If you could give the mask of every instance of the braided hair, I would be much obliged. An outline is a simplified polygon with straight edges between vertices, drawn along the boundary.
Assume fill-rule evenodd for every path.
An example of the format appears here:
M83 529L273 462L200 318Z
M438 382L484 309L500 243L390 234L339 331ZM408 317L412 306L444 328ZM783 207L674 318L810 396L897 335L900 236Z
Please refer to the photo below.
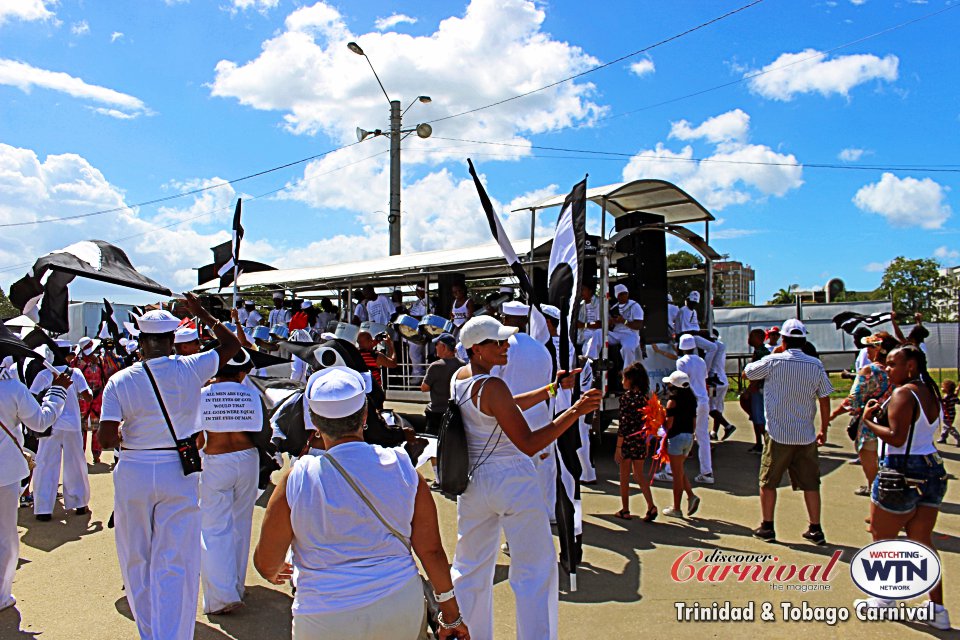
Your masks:
M911 343L904 343L890 353L902 352L906 358L916 363L919 377L922 384L937 398L938 402L942 402L940 388L932 378L928 371L926 354L917 346Z

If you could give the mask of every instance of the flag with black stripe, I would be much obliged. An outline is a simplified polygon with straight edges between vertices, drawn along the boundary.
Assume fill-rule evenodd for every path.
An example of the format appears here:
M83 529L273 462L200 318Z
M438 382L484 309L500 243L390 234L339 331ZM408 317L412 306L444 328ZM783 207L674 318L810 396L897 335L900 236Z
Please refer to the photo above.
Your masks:
M232 238L230 246L230 254L225 261L218 269L217 274L220 278L219 290L227 286L234 284L235 275L239 278L240 271L239 267L240 263L240 244L244 234L244 230L241 224L241 219L242 199L238 198L233 219L232 230ZM217 254L217 250L224 245L214 247L215 259L215 263L218 263Z
M874 327L886 322L892 322L892 312L888 311L884 312L879 312L868 315L860 314L850 311L845 311L833 317L833 321L838 330L842 330L847 333L852 335L857 327L862 324L868 327Z
M110 302L104 297L103 302L104 306L101 310L101 317L100 330L97 336L101 339L105 339L112 338L117 345L122 336L118 324L114 315L114 311Z

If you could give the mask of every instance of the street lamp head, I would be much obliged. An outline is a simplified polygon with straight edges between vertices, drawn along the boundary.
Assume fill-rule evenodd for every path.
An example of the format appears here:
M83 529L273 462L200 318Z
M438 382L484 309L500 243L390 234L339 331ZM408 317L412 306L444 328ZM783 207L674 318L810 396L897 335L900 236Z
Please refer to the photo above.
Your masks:
M429 138L432 134L432 126L426 123L421 124L417 125L416 130L417 136L423 139Z
M356 131L357 142L361 142L372 133L361 128L357 126Z
M361 56L365 54L361 47L355 42L348 42L347 45L348 49L354 53Z
M426 104L432 102L432 100L430 96L429 96L422 95L418 97L419 102Z

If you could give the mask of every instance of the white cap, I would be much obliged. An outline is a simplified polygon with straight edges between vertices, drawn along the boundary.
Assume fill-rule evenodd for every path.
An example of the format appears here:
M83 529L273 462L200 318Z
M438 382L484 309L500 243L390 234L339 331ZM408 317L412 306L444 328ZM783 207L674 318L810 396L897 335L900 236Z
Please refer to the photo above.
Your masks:
M99 345L99 340L95 340L88 337L84 337L79 340L77 345L78 347L84 355L91 355Z
M125 347L130 341L128 338L122 337L121 337L119 341L119 345Z
M255 306L255 301L251 300L244 300L244 306Z
M499 287L499 292L501 293L505 293L512 294L513 292L513 287L504 285Z
M476 316L468 320L461 328L459 338L464 348L471 348L477 344L486 340L505 340L518 331L518 327L506 327L494 318L490 316Z
M172 333L176 331L180 324L181 320L168 311L164 310L152 310L147 312L138 319L137 323L141 332L149 334L157 334Z
M700 302L700 295L699 291L691 291L688 295L688 300L692 301L696 303Z
M419 291L424 291L425 289L423 284L419 284L419 282L416 286L416 290Z
M238 367L243 366L250 362L251 357L245 348L241 348L238 353L234 355L231 359L227 361L226 366L231 366Z
M503 303L502 308L503 315L515 316L519 317L528 315L530 307L528 305L518 301L509 301Z
M174 338L174 343L179 344L191 342L199 340L199 333L197 328L185 325L180 327L175 331Z
M804 324L800 320L794 319L787 319L782 325L780 331L781 336L796 338L805 338L807 335L807 330Z
M337 337L334 333L330 332L322 332L320 336L323 341L324 339L324 341L337 339Z
M308 300L304 300L301 305L301 309L305 309L313 307L312 302L313 301Z
M304 343L308 343L313 342L312 338L309 332L303 329L297 329L290 333L288 340L291 342Z
M623 284L617 284L614 288L614 293L616 297L623 293L629 293L627 286Z
M56 339L55 342L58 347L63 348L71 348L72 345L70 341L65 339Z
M679 371L675 371L668 376L661 379L663 382L672 386L680 388L689 387L690 385L690 379L686 373Z
M692 335L688 334L683 334L679 339L678 346L681 351L693 350L697 347L695 339Z
M347 367L334 366L321 369L310 376L305 391L309 406L311 411L322 417L335 419L345 417L353 414L360 410L366 400L365 381L360 373Z
M668 293L666 297L668 303L673 303L673 299L671 294Z
M553 319L559 321L561 313L559 309L553 305L541 305L541 310L544 315Z
M136 328L134 324L126 320L123 324L124 328L129 332L131 336L136 337L140 335L140 330Z
M130 340L125 347L128 353L134 353L139 347L138 341L134 340Z
M282 300L283 298L283 293L279 292L274 292L271 297L275 300Z

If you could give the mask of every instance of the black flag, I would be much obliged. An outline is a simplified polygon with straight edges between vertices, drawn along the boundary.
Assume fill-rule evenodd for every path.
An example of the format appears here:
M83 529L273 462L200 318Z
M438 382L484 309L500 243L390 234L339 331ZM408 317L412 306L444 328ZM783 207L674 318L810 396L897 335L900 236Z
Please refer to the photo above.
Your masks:
M102 339L112 338L115 344L119 345L119 341L122 336L114 314L113 308L110 302L105 297L103 300L104 305L101 311L101 317L100 330L97 336Z
M238 198L235 210L232 227L233 236L230 246L230 254L226 261L219 267L217 274L220 278L220 291L224 287L234 284L234 277L235 267L238 267L240 263L240 243L244 234L244 230L241 224L241 216L242 200ZM217 253L224 245L219 245L218 247L214 247L215 263L219 262ZM237 269L237 275L239 275L239 269Z
M69 298L67 285L78 276L169 296L171 291L136 271L125 253L120 248L101 240L91 240L79 242L39 258L29 273L10 287L10 300L23 314L37 316L35 312L39 303L38 325L54 333L59 334L69 332L68 309Z
M850 311L845 311L833 317L833 321L838 329L852 335L857 327L862 324L868 327L873 327L888 321L892 321L892 314L890 311L884 312L880 312L869 315L860 314Z
M10 356L16 360L22 358L42 358L42 355L32 350L31 346L27 344L24 340L17 336L6 326L0 323L0 359Z

